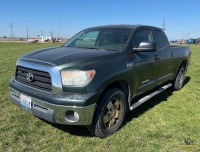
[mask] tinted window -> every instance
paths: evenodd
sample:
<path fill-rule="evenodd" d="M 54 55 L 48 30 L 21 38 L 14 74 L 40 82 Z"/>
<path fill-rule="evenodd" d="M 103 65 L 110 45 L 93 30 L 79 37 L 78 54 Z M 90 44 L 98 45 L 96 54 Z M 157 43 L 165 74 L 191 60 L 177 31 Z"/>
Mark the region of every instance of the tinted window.
<path fill-rule="evenodd" d="M 154 42 L 153 36 L 151 31 L 149 30 L 144 30 L 140 31 L 137 33 L 136 34 L 133 41 L 133 47 L 138 48 L 141 42 Z"/>
<path fill-rule="evenodd" d="M 166 45 L 161 31 L 157 30 L 155 30 L 155 32 L 157 40 L 157 48 L 160 49 L 165 47 L 165 45 Z"/>

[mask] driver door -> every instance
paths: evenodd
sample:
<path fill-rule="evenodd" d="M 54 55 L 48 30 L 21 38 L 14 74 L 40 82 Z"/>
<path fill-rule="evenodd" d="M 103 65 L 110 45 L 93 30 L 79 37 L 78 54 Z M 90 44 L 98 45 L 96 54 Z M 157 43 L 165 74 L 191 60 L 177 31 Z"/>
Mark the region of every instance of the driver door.
<path fill-rule="evenodd" d="M 159 63 L 157 62 L 155 52 L 157 51 L 154 51 L 150 52 L 136 52 L 133 59 L 134 68 L 133 71 L 134 74 L 137 79 L 137 88 L 136 93 L 141 93 L 147 91 L 152 88 L 155 84 L 157 78 L 157 74 L 159 67 Z M 141 42 L 155 42 L 154 39 L 152 32 L 150 29 L 144 29 L 137 32 L 136 33 L 133 39 L 132 43 L 132 47 L 134 48 L 138 48 Z"/>

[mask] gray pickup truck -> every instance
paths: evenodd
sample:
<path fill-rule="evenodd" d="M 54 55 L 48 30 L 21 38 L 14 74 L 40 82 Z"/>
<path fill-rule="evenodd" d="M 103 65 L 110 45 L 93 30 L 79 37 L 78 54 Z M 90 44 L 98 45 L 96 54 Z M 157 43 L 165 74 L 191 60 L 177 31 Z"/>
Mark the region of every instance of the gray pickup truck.
<path fill-rule="evenodd" d="M 183 87 L 191 54 L 189 47 L 171 47 L 165 34 L 162 29 L 150 26 L 134 25 L 109 25 L 105 26 L 94 27 L 83 30 L 70 39 L 67 43 L 60 47 L 48 48 L 31 52 L 18 59 L 16 66 L 15 76 L 10 81 L 10 100 L 16 105 L 38 117 L 53 123 L 72 125 L 85 125 L 93 134 L 102 138 L 107 136 L 117 131 L 122 125 L 126 112 L 134 109 L 155 95 L 170 87 L 177 91 Z"/>

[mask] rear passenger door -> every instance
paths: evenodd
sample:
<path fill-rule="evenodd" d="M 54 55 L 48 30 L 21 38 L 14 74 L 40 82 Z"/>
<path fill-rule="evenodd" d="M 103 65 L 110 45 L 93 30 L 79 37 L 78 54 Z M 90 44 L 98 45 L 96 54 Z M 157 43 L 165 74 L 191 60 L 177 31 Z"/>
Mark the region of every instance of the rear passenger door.
<path fill-rule="evenodd" d="M 171 53 L 171 47 L 169 45 L 167 38 L 162 31 L 158 29 L 153 29 L 157 47 L 156 55 L 158 58 L 159 65 L 159 69 L 157 75 L 158 75 L 159 81 L 160 84 L 168 80 L 170 80 L 169 79 L 171 75 L 172 60 Z"/>

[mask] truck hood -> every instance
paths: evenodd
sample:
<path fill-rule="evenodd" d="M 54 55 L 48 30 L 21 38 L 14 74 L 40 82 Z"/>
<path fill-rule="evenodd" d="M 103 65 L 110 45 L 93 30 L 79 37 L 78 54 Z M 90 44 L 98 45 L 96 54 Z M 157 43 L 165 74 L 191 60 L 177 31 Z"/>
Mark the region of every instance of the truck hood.
<path fill-rule="evenodd" d="M 74 66 L 80 63 L 83 67 L 83 64 L 88 64 L 99 61 L 100 60 L 107 59 L 116 54 L 115 51 L 111 51 L 94 49 L 75 48 L 71 47 L 56 47 L 52 48 L 48 48 L 36 51 L 31 52 L 23 56 L 22 59 L 24 59 L 27 61 L 34 61 L 35 64 L 42 62 L 50 63 L 58 66 L 65 65 L 67 66 L 65 67 Z"/>

